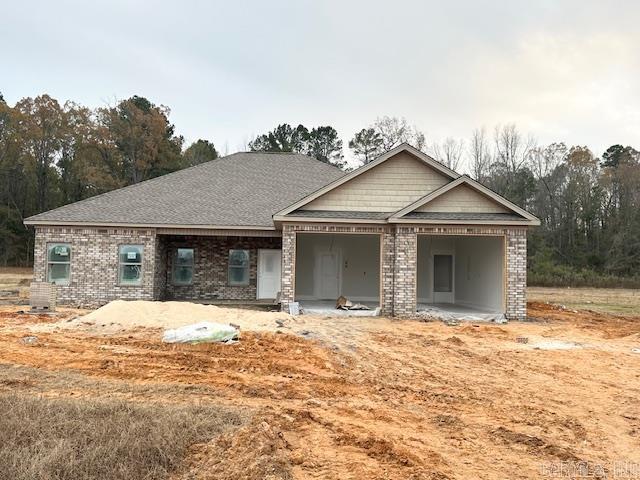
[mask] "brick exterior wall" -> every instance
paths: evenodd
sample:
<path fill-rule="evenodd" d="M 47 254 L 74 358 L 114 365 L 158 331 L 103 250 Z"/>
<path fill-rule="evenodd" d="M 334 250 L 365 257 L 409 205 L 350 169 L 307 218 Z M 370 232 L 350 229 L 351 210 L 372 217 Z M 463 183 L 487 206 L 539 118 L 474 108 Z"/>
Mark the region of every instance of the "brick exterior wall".
<path fill-rule="evenodd" d="M 417 235 L 496 236 L 505 238 L 505 270 L 506 318 L 514 320 L 526 319 L 526 227 L 484 226 L 465 226 L 445 225 L 441 226 L 401 225 L 362 226 L 337 224 L 296 223 L 283 225 L 282 296 L 282 308 L 286 310 L 295 297 L 295 276 L 296 234 L 307 232 L 338 233 L 381 233 L 382 251 L 381 279 L 382 285 L 381 310 L 384 315 L 393 315 L 403 317 L 410 317 L 416 315 Z"/>
<path fill-rule="evenodd" d="M 90 228 L 64 227 L 36 227 L 34 254 L 34 281 L 47 281 L 47 245 L 51 243 L 66 243 L 71 245 L 71 269 L 69 285 L 56 285 L 58 303 L 92 307 L 102 305 L 114 299 L 137 300 L 154 300 L 154 284 L 156 237 L 154 229 Z M 139 286 L 120 285 L 118 281 L 118 249 L 121 244 L 134 244 L 143 246 L 142 282 Z"/>
<path fill-rule="evenodd" d="M 257 253 L 260 248 L 282 248 L 282 277 L 281 290 L 282 308 L 286 310 L 295 296 L 296 234 L 303 232 L 379 234 L 381 241 L 381 310 L 384 315 L 413 316 L 416 310 L 416 281 L 417 235 L 483 235 L 502 236 L 505 240 L 505 268 L 506 316 L 510 319 L 526 319 L 526 227 L 483 226 L 361 225 L 296 223 L 283 225 L 282 237 L 197 237 L 157 235 L 155 229 L 91 228 L 65 227 L 37 227 L 34 256 L 34 281 L 47 281 L 47 243 L 67 243 L 71 245 L 71 276 L 69 285 L 57 285 L 58 303 L 85 306 L 98 306 L 115 299 L 135 300 L 174 299 L 211 300 L 218 299 L 255 300 L 257 287 Z M 144 246 L 142 282 L 139 286 L 118 285 L 118 247 L 122 244 L 138 244 Z M 194 283 L 185 287 L 171 284 L 173 250 L 178 247 L 195 248 Z M 250 280 L 248 286 L 228 286 L 228 250 L 234 248 L 250 250 Z"/>
<path fill-rule="evenodd" d="M 143 229 L 51 227 L 37 227 L 34 256 L 34 281 L 47 281 L 47 243 L 65 243 L 71 245 L 71 272 L 69 285 L 56 285 L 58 303 L 91 307 L 99 306 L 116 299 L 131 300 L 156 300 L 169 299 L 192 300 L 255 300 L 257 293 L 257 264 L 258 248 L 281 249 L 280 237 L 245 237 L 201 236 L 197 237 L 157 235 L 155 229 Z M 143 265 L 141 286 L 118 285 L 118 247 L 123 244 L 138 244 L 143 246 Z M 228 251 L 235 248 L 250 250 L 249 286 L 228 286 Z M 174 285 L 172 281 L 173 255 L 177 247 L 194 248 L 194 275 L 192 285 Z"/>
<path fill-rule="evenodd" d="M 232 300 L 255 300 L 257 296 L 257 266 L 259 249 L 282 249 L 281 237 L 254 237 L 202 236 L 198 237 L 182 236 L 158 236 L 164 251 L 164 275 L 160 274 L 166 286 L 160 298 L 186 300 L 213 300 L 217 299 Z M 230 249 L 244 249 L 249 250 L 250 263 L 249 268 L 249 286 L 231 286 L 228 282 L 228 257 Z M 194 259 L 193 282 L 189 285 L 173 285 L 173 262 L 176 248 L 194 248 Z"/>
<path fill-rule="evenodd" d="M 164 299 L 166 295 L 167 281 L 167 277 L 166 273 L 167 269 L 167 248 L 166 243 L 161 236 L 156 236 L 155 245 L 155 261 L 154 284 L 154 299 L 159 300 Z"/>

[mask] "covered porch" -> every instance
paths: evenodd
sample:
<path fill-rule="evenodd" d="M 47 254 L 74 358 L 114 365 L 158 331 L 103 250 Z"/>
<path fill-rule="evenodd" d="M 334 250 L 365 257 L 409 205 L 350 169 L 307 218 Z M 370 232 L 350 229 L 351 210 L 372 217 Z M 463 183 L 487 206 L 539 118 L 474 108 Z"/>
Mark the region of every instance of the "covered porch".
<path fill-rule="evenodd" d="M 154 282 L 154 299 L 159 300 L 180 300 L 211 304 L 268 306 L 275 303 L 280 293 L 282 241 L 277 232 L 269 233 L 245 231 L 241 232 L 204 232 L 197 234 L 180 233 L 172 231 L 156 235 Z"/>

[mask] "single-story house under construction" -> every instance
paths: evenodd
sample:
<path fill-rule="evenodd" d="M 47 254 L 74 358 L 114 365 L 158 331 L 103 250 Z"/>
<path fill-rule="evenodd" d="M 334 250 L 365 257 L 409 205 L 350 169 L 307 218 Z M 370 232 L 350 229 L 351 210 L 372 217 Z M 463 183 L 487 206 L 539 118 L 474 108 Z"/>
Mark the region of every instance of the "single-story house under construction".
<path fill-rule="evenodd" d="M 280 297 L 283 310 L 293 301 L 304 305 L 334 304 L 338 296 L 377 307 L 385 315 L 410 316 L 433 305 L 448 305 L 504 314 L 509 320 L 526 317 L 526 229 L 539 223 L 539 219 L 465 175 L 461 175 L 405 143 L 349 174 L 308 156 L 294 153 L 237 153 L 32 216 L 24 222 L 35 227 L 34 280 L 56 283 L 58 303 L 94 306 L 116 299 L 264 302 Z"/>

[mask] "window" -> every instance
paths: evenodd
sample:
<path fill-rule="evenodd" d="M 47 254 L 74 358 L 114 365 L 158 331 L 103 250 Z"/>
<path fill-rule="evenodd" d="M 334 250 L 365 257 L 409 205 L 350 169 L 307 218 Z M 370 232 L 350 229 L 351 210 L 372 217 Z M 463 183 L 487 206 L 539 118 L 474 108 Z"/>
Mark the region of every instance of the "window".
<path fill-rule="evenodd" d="M 194 250 L 191 248 L 177 248 L 174 256 L 173 273 L 173 283 L 177 285 L 191 285 L 193 280 L 194 258 Z"/>
<path fill-rule="evenodd" d="M 142 279 L 143 245 L 121 245 L 119 248 L 119 283 L 122 285 L 141 285 Z"/>
<path fill-rule="evenodd" d="M 47 261 L 47 276 L 48 282 L 60 285 L 68 285 L 70 281 L 71 246 L 67 244 L 48 244 Z"/>
<path fill-rule="evenodd" d="M 229 285 L 234 286 L 249 286 L 249 250 L 229 250 Z"/>

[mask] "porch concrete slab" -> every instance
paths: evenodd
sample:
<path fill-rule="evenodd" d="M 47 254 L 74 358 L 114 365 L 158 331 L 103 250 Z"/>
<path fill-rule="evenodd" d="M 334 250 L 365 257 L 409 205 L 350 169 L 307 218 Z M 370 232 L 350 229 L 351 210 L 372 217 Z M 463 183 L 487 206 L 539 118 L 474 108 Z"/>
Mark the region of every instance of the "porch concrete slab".
<path fill-rule="evenodd" d="M 335 301 L 327 300 L 307 300 L 299 302 L 302 314 L 327 316 L 362 317 L 380 316 L 380 308 L 378 303 L 370 302 L 361 302 L 353 301 L 354 304 L 359 303 L 365 305 L 371 309 L 369 310 L 344 310 L 335 308 Z"/>
<path fill-rule="evenodd" d="M 482 321 L 487 321 L 502 322 L 506 321 L 504 313 L 486 308 L 452 303 L 436 303 L 432 304 L 418 303 L 417 308 L 418 315 L 427 316 L 444 320 Z"/>

